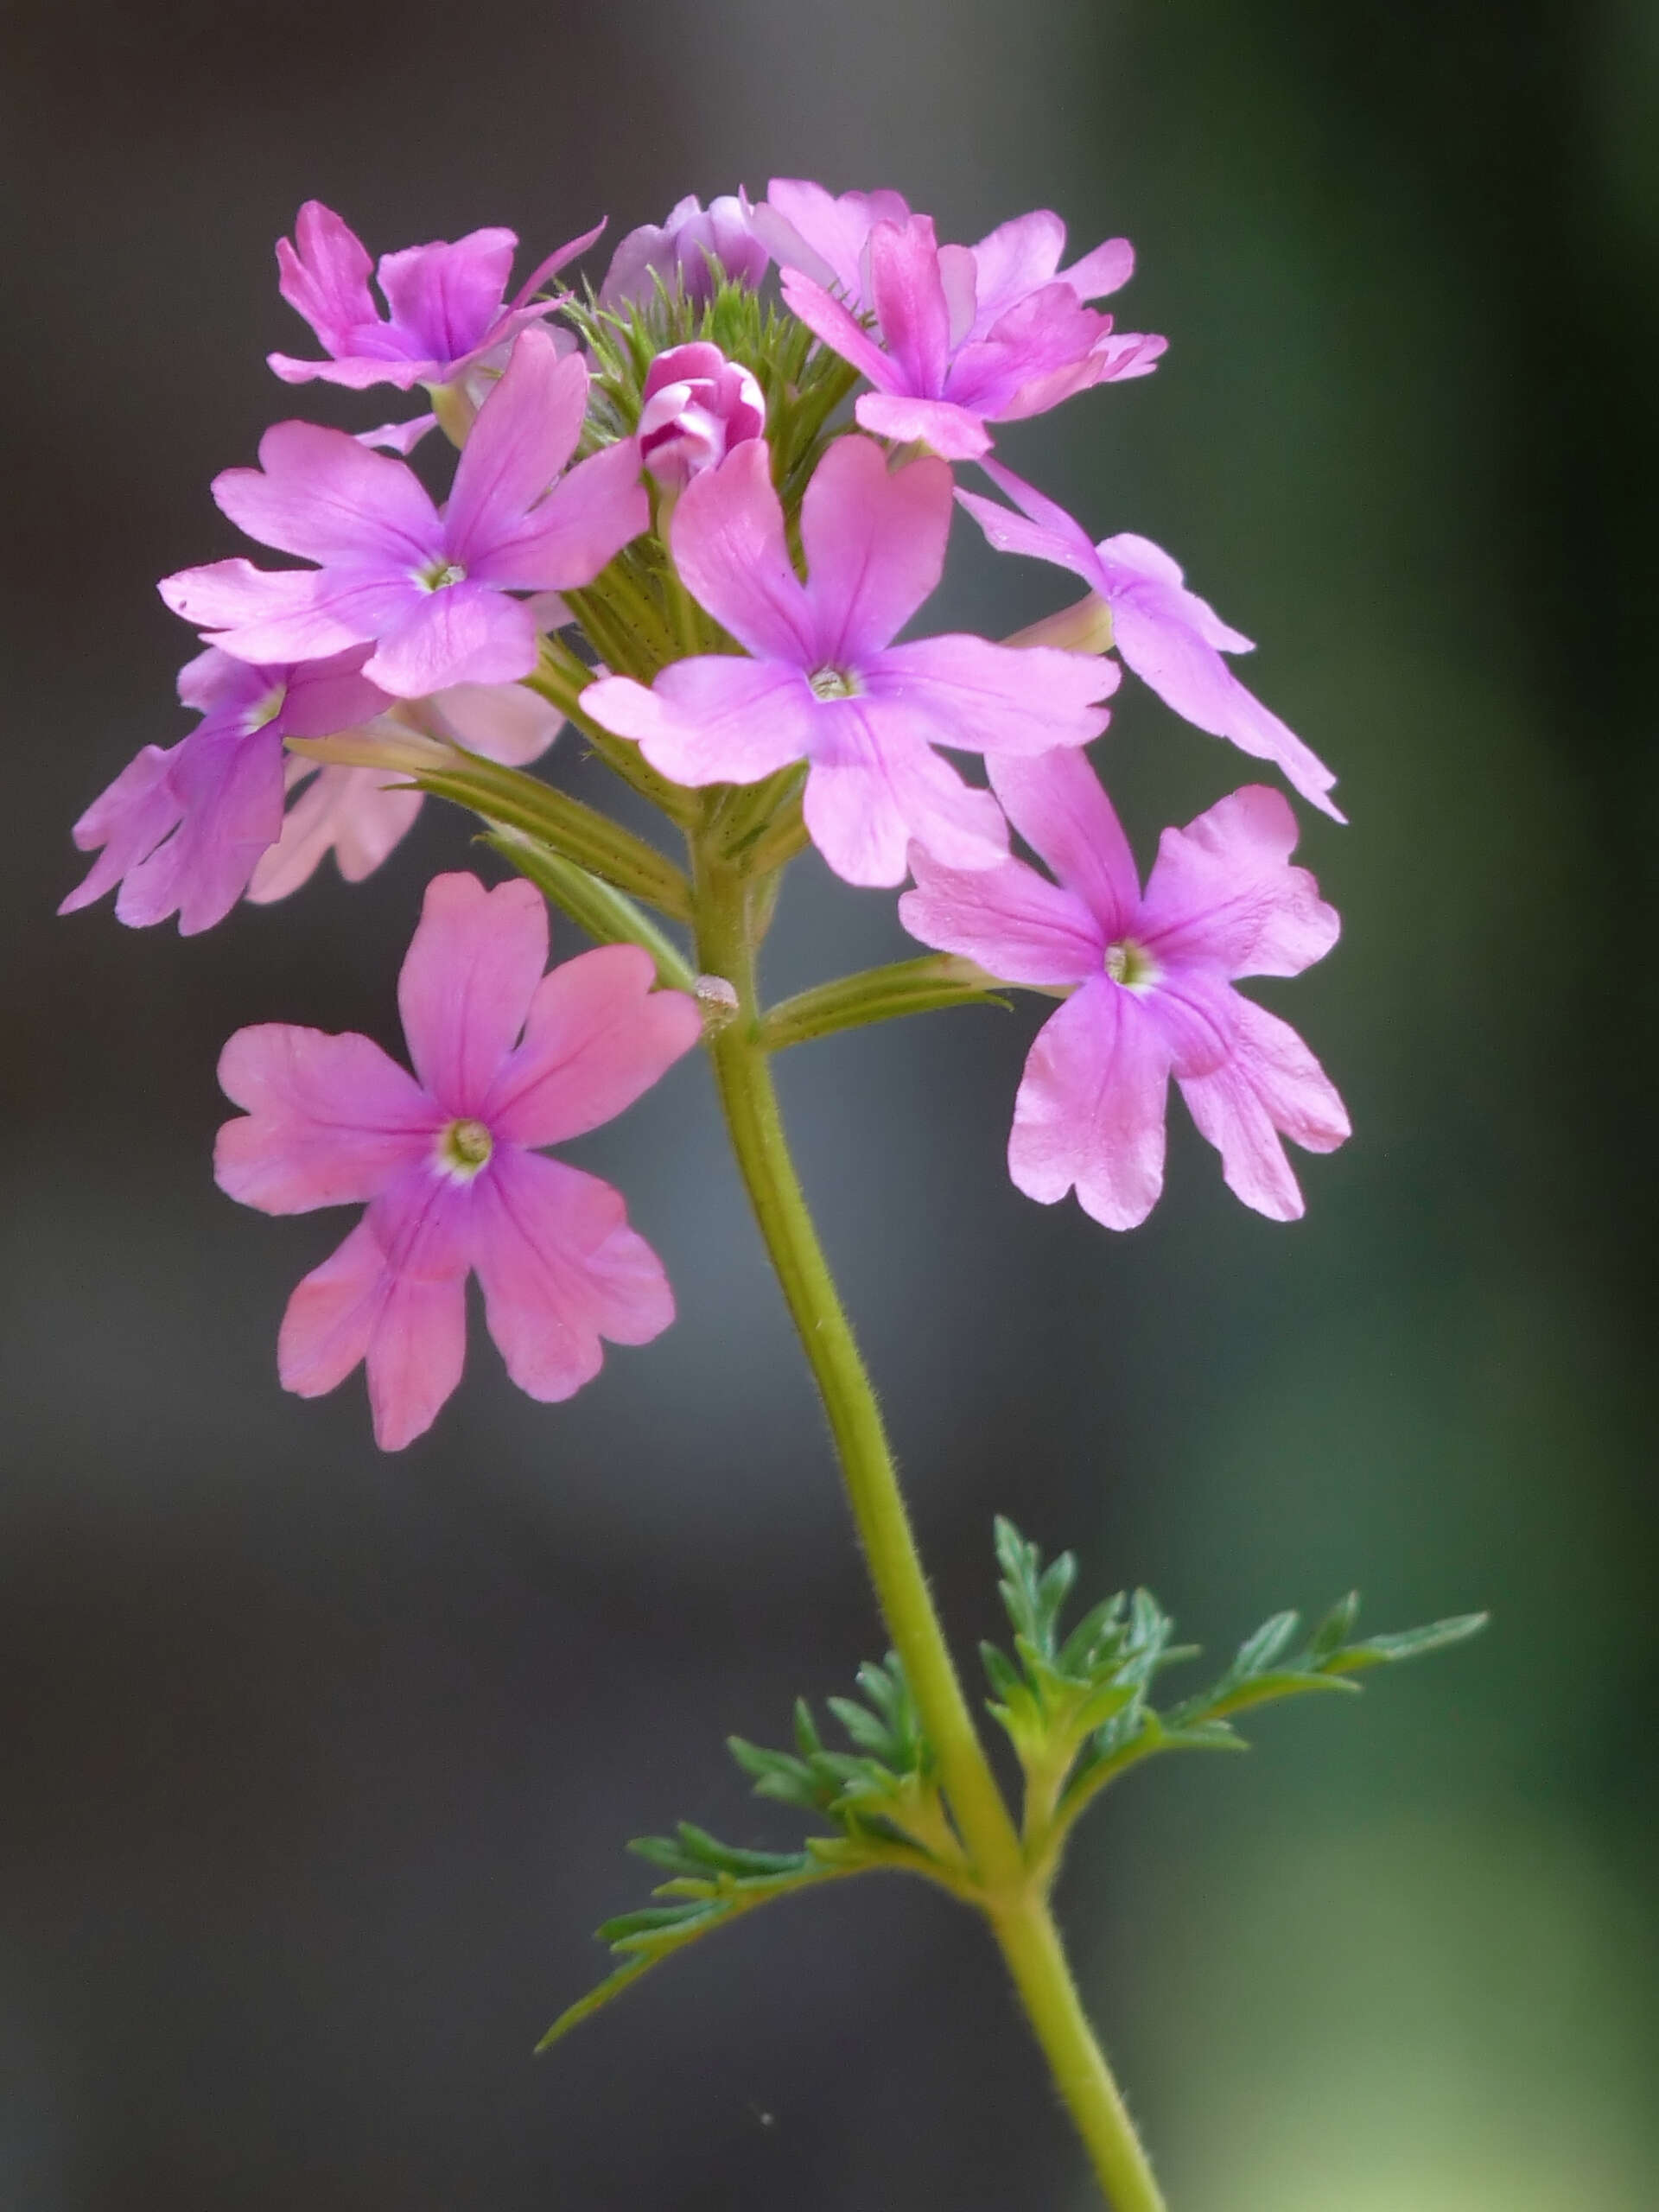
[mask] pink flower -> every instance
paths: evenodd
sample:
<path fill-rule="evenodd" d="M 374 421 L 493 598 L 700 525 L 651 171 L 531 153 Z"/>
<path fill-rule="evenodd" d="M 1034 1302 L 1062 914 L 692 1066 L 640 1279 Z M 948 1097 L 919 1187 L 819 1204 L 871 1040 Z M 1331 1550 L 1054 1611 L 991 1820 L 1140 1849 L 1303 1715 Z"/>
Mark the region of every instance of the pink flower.
<path fill-rule="evenodd" d="M 589 379 L 579 358 L 561 359 L 546 333 L 526 329 L 515 340 L 510 365 L 482 409 L 459 461 L 451 496 L 442 513 L 405 462 L 371 452 L 343 432 L 295 421 L 276 425 L 261 441 L 261 468 L 226 470 L 213 486 L 219 505 L 252 537 L 321 563 L 317 569 L 264 572 L 238 558 L 177 573 L 159 587 L 168 605 L 237 658 L 257 661 L 325 656 L 357 642 L 374 644 L 365 673 L 392 695 L 416 698 L 459 683 L 511 682 L 535 667 L 538 651 L 534 613 L 508 594 L 585 585 L 650 519 L 633 441 L 607 446 L 560 477 L 582 431 Z"/>
<path fill-rule="evenodd" d="M 1083 303 L 1124 281 L 1133 264 L 1127 241 L 1111 240 L 1065 273 L 1055 270 L 1065 234 L 1057 217 L 1040 213 L 1004 226 L 976 248 L 938 245 L 931 217 L 875 220 L 862 247 L 861 283 L 850 296 L 875 313 L 876 331 L 864 329 L 850 310 L 800 269 L 786 269 L 782 285 L 787 305 L 817 336 L 876 386 L 856 403 L 855 416 L 862 428 L 901 442 L 920 441 L 949 459 L 976 458 L 992 445 L 987 424 L 1034 416 L 1095 383 L 1147 373 L 1166 346 L 1162 337 L 1114 332 L 1112 320 Z"/>
<path fill-rule="evenodd" d="M 645 467 L 664 489 L 681 491 L 691 476 L 720 461 L 733 445 L 764 435 L 766 400 L 752 372 L 728 360 L 716 345 L 696 342 L 669 349 L 652 359 L 643 389 L 643 406 L 636 434 Z"/>
<path fill-rule="evenodd" d="M 1145 538 L 1127 532 L 1091 545 L 1083 527 L 1065 511 L 1003 467 L 986 461 L 986 472 L 1022 512 L 1018 515 L 982 497 L 961 492 L 957 495 L 997 550 L 1028 555 L 1066 568 L 1090 585 L 1110 609 L 1114 642 L 1125 663 L 1178 714 L 1206 733 L 1226 738 L 1249 755 L 1274 762 L 1303 798 L 1339 822 L 1344 818 L 1328 795 L 1336 778 L 1302 741 L 1234 677 L 1220 655 L 1253 650 L 1252 641 L 1220 621 L 1211 607 L 1184 587 L 1182 570 L 1168 555 Z"/>
<path fill-rule="evenodd" d="M 287 764 L 287 788 L 291 796 L 277 842 L 262 855 L 245 894 L 252 903 L 269 903 L 287 897 L 308 880 L 331 849 L 345 880 L 359 882 L 380 865 L 410 828 L 423 803 L 423 794 L 386 767 L 319 764 L 291 754 Z M 559 712 L 524 686 L 461 684 L 422 701 L 403 703 L 367 729 L 408 728 L 512 766 L 524 766 L 546 752 L 562 724 Z"/>
<path fill-rule="evenodd" d="M 389 311 L 383 317 L 369 289 L 370 256 L 340 216 L 315 200 L 301 208 L 296 226 L 297 246 L 284 238 L 276 244 L 282 297 L 310 324 L 330 359 L 318 361 L 272 353 L 268 365 L 287 383 L 319 379 L 359 390 L 385 382 L 407 391 L 417 385 L 436 389 L 453 385 L 480 359 L 550 312 L 557 302 L 532 297 L 551 276 L 595 241 L 604 225 L 558 249 L 536 268 L 508 304 L 505 296 L 518 238 L 509 229 L 482 228 L 454 243 L 440 241 L 382 256 L 377 274 Z"/>
<path fill-rule="evenodd" d="M 990 794 L 969 789 L 932 747 L 1023 754 L 1087 742 L 1106 726 L 1102 700 L 1119 680 L 1113 664 L 1055 650 L 1016 651 L 962 634 L 891 643 L 940 580 L 950 515 L 950 472 L 942 461 L 923 459 L 891 473 L 880 447 L 854 435 L 831 445 L 805 491 L 800 526 L 810 578 L 797 577 L 764 441 L 746 442 L 686 488 L 670 527 L 674 561 L 690 589 L 751 657 L 701 656 L 671 664 L 649 690 L 628 677 L 608 677 L 583 692 L 583 709 L 612 732 L 638 741 L 650 764 L 681 785 L 756 781 L 803 758 L 809 762 L 804 814 L 811 837 L 836 874 L 858 885 L 892 885 L 902 880 L 909 838 L 963 869 L 993 866 L 1006 852 L 1006 827 Z"/>
<path fill-rule="evenodd" d="M 1035 1039 L 1017 1097 L 1007 1160 L 1015 1186 L 1046 1205 L 1075 1187 L 1084 1211 L 1110 1228 L 1134 1227 L 1148 1214 L 1162 1187 L 1166 1085 L 1173 1073 L 1201 1132 L 1221 1153 L 1225 1182 L 1246 1205 L 1276 1220 L 1300 1217 L 1304 1203 L 1280 1137 L 1319 1153 L 1335 1149 L 1351 1132 L 1341 1099 L 1294 1030 L 1230 987 L 1240 976 L 1294 976 L 1323 956 L 1338 937 L 1338 921 L 1306 871 L 1287 864 L 1297 836 L 1294 814 L 1281 794 L 1261 785 L 1239 790 L 1184 829 L 1166 830 L 1144 896 L 1122 830 L 1089 763 L 1078 754 L 1054 753 L 1039 760 L 994 763 L 993 784 L 1014 826 L 1055 871 L 1058 885 L 1015 859 L 990 872 L 953 874 L 920 849 L 912 855 L 918 887 L 899 901 L 904 925 L 925 944 L 969 957 L 1011 983 L 1076 987 Z"/>
<path fill-rule="evenodd" d="M 752 289 L 760 284 L 768 265 L 768 252 L 753 232 L 749 207 L 743 199 L 725 194 L 715 199 L 706 212 L 694 194 L 677 202 L 662 226 L 643 225 L 626 235 L 618 245 L 598 297 L 601 306 L 613 310 L 626 303 L 651 304 L 658 277 L 671 293 L 677 284 L 693 304 L 704 305 L 714 296 L 716 269 L 728 280 Z"/>
<path fill-rule="evenodd" d="M 392 1451 L 424 1432 L 458 1382 L 465 1353 L 465 1282 L 475 1270 L 483 1287 L 487 1326 L 517 1385 L 543 1402 L 567 1398 L 601 1369 L 601 1341 L 644 1344 L 673 1319 L 673 1299 L 657 1255 L 627 1225 L 622 1198 L 605 1182 L 537 1152 L 603 1124 L 639 1096 L 699 1038 L 700 1015 L 688 995 L 654 989 L 652 959 L 633 945 L 605 946 L 544 973 L 548 918 L 539 894 L 518 880 L 489 890 L 460 873 L 434 880 L 401 974 L 398 1000 L 416 1074 L 412 1077 L 366 1038 L 274 1023 L 240 1030 L 228 1041 L 219 1067 L 223 1089 L 246 1113 L 219 1130 L 215 1178 L 228 1195 L 273 1215 L 366 1201 L 366 1213 L 334 1254 L 297 1286 L 283 1321 L 277 1356 L 283 1386 L 305 1397 L 325 1394 L 365 1360 L 377 1442 Z"/>
<path fill-rule="evenodd" d="M 118 882 L 116 915 L 129 925 L 149 925 L 178 912 L 181 934 L 195 934 L 221 919 L 241 896 L 257 865 L 283 832 L 284 738 L 321 736 L 365 721 L 391 704 L 388 696 L 361 674 L 367 650 L 359 645 L 327 658 L 294 664 L 255 665 L 210 648 L 180 671 L 179 696 L 204 716 L 196 729 L 170 750 L 146 746 L 74 825 L 73 839 L 81 850 L 100 850 L 93 868 L 58 910 L 63 914 L 87 906 Z"/>

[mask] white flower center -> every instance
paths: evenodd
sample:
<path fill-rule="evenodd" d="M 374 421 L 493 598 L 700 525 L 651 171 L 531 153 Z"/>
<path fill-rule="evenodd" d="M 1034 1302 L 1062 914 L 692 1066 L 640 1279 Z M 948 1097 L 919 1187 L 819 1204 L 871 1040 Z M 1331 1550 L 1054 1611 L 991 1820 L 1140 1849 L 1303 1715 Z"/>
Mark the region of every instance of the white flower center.
<path fill-rule="evenodd" d="M 435 1149 L 440 1165 L 454 1178 L 470 1181 L 489 1160 L 493 1150 L 493 1137 L 487 1125 L 475 1119 L 461 1118 L 452 1122 L 439 1135 Z"/>
<path fill-rule="evenodd" d="M 1156 962 L 1147 948 L 1133 939 L 1126 938 L 1109 944 L 1105 950 L 1103 963 L 1106 974 L 1115 982 L 1128 989 L 1147 989 L 1157 982 L 1160 972 Z"/>
<path fill-rule="evenodd" d="M 809 678 L 810 688 L 816 697 L 823 702 L 856 696 L 861 688 L 855 676 L 849 672 L 830 666 L 824 666 L 813 672 Z"/>

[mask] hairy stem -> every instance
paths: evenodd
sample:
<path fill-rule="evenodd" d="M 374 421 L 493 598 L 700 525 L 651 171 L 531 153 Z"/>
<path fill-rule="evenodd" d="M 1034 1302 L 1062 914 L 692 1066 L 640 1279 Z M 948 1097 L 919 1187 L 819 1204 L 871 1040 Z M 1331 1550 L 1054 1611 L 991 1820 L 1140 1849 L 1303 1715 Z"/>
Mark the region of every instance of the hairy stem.
<path fill-rule="evenodd" d="M 711 838 L 691 837 L 696 957 L 701 969 L 731 982 L 738 996 L 737 1017 L 709 1041 L 721 1098 L 739 1168 L 824 1404 L 870 1574 L 894 1648 L 903 1662 L 974 1877 L 976 1900 L 987 1915 L 1049 2066 L 1115 2212 L 1164 2212 L 1163 2201 L 1118 2091 L 1080 2006 L 1041 1879 L 1034 1876 L 983 1749 L 929 1590 L 874 1390 L 831 1276 L 785 1140 L 756 991 L 754 908 L 764 886 L 711 851 Z"/>

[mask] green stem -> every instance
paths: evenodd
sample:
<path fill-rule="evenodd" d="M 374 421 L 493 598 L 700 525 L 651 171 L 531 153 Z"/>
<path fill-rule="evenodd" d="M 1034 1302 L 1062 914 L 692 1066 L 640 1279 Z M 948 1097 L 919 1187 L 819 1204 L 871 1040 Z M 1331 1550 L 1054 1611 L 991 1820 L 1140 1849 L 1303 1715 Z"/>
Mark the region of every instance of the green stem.
<path fill-rule="evenodd" d="M 709 1044 L 736 1160 L 829 1417 L 854 1516 L 882 1613 L 915 1696 L 946 1796 L 972 1868 L 977 1893 L 1051 2069 L 1115 2212 L 1164 2212 L 1162 2200 L 1122 2100 L 1080 2006 L 1041 1881 L 1034 1878 L 976 1730 L 922 1567 L 874 1394 L 815 1230 L 785 1139 L 756 992 L 752 905 L 760 887 L 694 836 L 691 844 L 696 957 L 701 969 L 731 982 L 739 999 L 737 1017 Z"/>
<path fill-rule="evenodd" d="M 760 1033 L 768 1050 L 777 1051 L 849 1028 L 956 1005 L 1007 1003 L 995 996 L 995 981 L 972 962 L 950 954 L 934 954 L 836 979 L 775 1004 L 766 1013 Z"/>

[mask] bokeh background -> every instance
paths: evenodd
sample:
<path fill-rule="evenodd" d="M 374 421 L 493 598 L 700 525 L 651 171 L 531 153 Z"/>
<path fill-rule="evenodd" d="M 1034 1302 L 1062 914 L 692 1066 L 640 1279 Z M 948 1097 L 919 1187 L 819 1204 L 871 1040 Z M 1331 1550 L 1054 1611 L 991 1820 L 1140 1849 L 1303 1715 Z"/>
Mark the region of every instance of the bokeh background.
<path fill-rule="evenodd" d="M 220 1042 L 265 1018 L 362 1028 L 392 1041 L 392 982 L 426 872 L 465 863 L 466 825 L 436 809 L 380 878 L 325 881 L 187 943 L 52 908 L 77 876 L 69 821 L 139 746 L 177 734 L 169 682 L 185 646 L 156 575 L 234 549 L 208 477 L 289 408 L 261 358 L 303 334 L 276 296 L 270 242 L 315 194 L 342 209 L 376 248 L 512 223 L 537 255 L 605 212 L 613 229 L 774 172 L 900 187 L 959 238 L 1033 205 L 1065 210 L 1078 246 L 1128 232 L 1141 255 L 1120 319 L 1167 333 L 1155 378 L 1077 402 L 1001 441 L 1097 532 L 1132 528 L 1171 546 L 1226 616 L 1265 642 L 1248 675 L 1339 770 L 1353 827 L 1307 819 L 1304 852 L 1346 918 L 1337 954 L 1291 986 L 1265 987 L 1321 1052 L 1358 1130 L 1290 1230 L 1245 1214 L 1178 1130 L 1167 1196 L 1151 1224 L 1119 1239 L 1007 1186 L 1000 1154 L 1031 1011 L 904 1024 L 804 1051 L 783 1069 L 810 1188 L 820 1203 L 908 1470 L 950 1627 L 963 1651 L 995 1624 L 988 1531 L 1002 1509 L 1051 1547 L 1072 1544 L 1095 1587 L 1138 1580 L 1225 1648 L 1268 1611 L 1361 1585 L 1374 1627 L 1488 1603 L 1480 1645 L 1380 1681 L 1363 1703 L 1263 1718 L 1248 1761 L 1171 1762 L 1127 1783 L 1076 1854 L 1063 1898 L 1090 2001 L 1182 2212 L 1622 2212 L 1654 2202 L 1655 1522 L 1643 1388 L 1651 1193 L 1653 364 L 1659 297 L 1659 17 L 1642 0 L 12 1 L 0 22 L 7 518 L 0 1489 L 0 2202 L 19 2212 L 1081 2208 L 1092 2200 L 978 1929 L 906 1885 L 860 1887 L 758 1917 L 636 1992 L 551 2060 L 528 2055 L 541 2028 L 602 1968 L 585 1931 L 641 1894 L 623 1839 L 688 1815 L 741 1840 L 786 1835 L 719 1750 L 727 1732 L 777 1739 L 791 1698 L 845 1688 L 879 1637 L 810 1393 L 723 1154 L 703 1073 L 688 1065 L 583 1156 L 614 1176 L 668 1260 L 683 1319 L 563 1410 L 510 1390 L 483 1342 L 435 1433 L 394 1459 L 372 1450 L 360 1384 L 314 1407 L 284 1399 L 273 1333 L 289 1285 L 334 1243 L 333 1219 L 265 1223 L 214 1191 Z M 1248 774 L 1128 687 L 1104 753 L 1141 851 Z M 890 901 L 792 878 L 770 969 L 779 990 L 899 950 Z M 999 630 L 1053 604 L 1057 580 L 963 542 L 941 622 Z"/>

